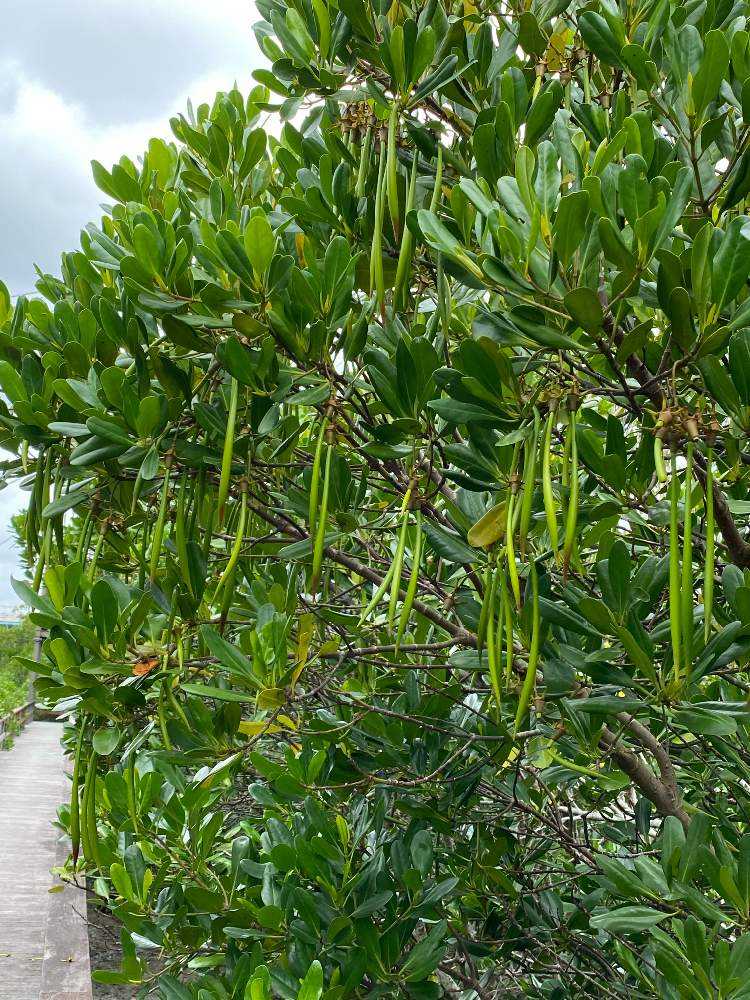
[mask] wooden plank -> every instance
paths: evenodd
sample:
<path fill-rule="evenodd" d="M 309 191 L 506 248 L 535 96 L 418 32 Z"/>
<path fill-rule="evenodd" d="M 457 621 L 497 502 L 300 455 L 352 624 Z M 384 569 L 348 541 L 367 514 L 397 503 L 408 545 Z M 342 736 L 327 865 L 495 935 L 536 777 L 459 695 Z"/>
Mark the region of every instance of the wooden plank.
<path fill-rule="evenodd" d="M 80 888 L 64 883 L 56 875 L 53 879 L 53 887 L 61 887 L 61 891 L 50 893 L 46 922 L 45 943 L 40 989 L 40 1000 L 91 1000 L 92 995 L 87 918 L 87 902 L 84 878 Z M 55 868 L 64 865 L 70 850 L 70 843 L 67 837 L 59 836 L 57 842 Z M 69 795 L 70 786 L 66 775 L 60 789 L 61 801 Z"/>
<path fill-rule="evenodd" d="M 80 910 L 80 900 L 74 888 L 60 894 L 48 892 L 53 884 L 51 869 L 64 855 L 65 845 L 59 843 L 59 830 L 53 826 L 59 804 L 67 793 L 64 789 L 64 756 L 60 741 L 61 727 L 57 722 L 31 722 L 16 738 L 12 750 L 0 753 L 0 931 L 0 1000 L 30 1000 L 41 996 L 43 975 L 48 983 L 46 1000 L 86 1000 L 91 996 L 86 938 L 85 961 L 82 953 L 81 920 L 73 924 L 73 901 Z M 48 939 L 48 926 L 76 935 L 76 945 L 63 944 L 54 930 Z M 56 967 L 57 982 L 51 978 Z M 45 970 L 45 953 L 50 964 Z"/>

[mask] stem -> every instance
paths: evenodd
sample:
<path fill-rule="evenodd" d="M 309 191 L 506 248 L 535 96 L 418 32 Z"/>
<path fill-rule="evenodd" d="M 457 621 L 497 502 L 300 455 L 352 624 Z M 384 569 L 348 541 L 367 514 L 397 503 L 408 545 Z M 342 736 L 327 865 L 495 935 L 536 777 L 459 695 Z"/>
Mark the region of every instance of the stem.
<path fill-rule="evenodd" d="M 681 585 L 681 621 L 683 633 L 683 660 L 686 679 L 689 679 L 692 666 L 693 612 L 692 549 L 692 490 L 694 445 L 692 441 L 687 444 L 686 455 L 687 461 L 685 473 L 683 543 Z"/>
<path fill-rule="evenodd" d="M 532 587 L 532 623 L 528 665 L 517 709 L 514 726 L 514 739 L 521 729 L 521 725 L 531 701 L 534 690 L 538 664 L 540 640 L 540 621 L 538 579 L 535 563 L 531 562 L 530 567 L 530 572 Z"/>
<path fill-rule="evenodd" d="M 670 626 L 672 647 L 674 680 L 678 684 L 680 676 L 681 648 L 681 628 L 680 613 L 681 609 L 680 590 L 679 514 L 679 486 L 677 474 L 676 454 L 673 449 L 671 457 L 671 479 L 670 488 L 671 492 L 670 509 L 670 555 L 669 578 L 669 596 Z"/>
<path fill-rule="evenodd" d="M 239 392 L 238 380 L 232 377 L 230 389 L 230 405 L 228 415 L 226 432 L 223 450 L 221 470 L 217 504 L 219 515 L 219 525 L 223 524 L 224 518 L 224 506 L 228 495 L 233 453 L 233 449 Z"/>
<path fill-rule="evenodd" d="M 709 446 L 707 454 L 706 483 L 705 490 L 706 516 L 706 535 L 703 592 L 704 614 L 704 642 L 708 643 L 711 633 L 714 584 L 715 542 L 715 517 L 713 501 L 713 450 Z"/>

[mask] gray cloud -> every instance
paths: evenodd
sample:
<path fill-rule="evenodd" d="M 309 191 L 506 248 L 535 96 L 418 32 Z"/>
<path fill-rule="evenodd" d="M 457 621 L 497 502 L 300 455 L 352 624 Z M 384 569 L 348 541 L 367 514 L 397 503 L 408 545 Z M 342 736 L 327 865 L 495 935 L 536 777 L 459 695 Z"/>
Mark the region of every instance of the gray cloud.
<path fill-rule="evenodd" d="M 110 165 L 125 153 L 136 158 L 152 135 L 170 136 L 168 117 L 185 108 L 187 99 L 209 100 L 217 90 L 231 87 L 235 80 L 244 92 L 252 87 L 251 71 L 262 62 L 250 27 L 257 16 L 249 0 L 100 0 L 68 0 L 63 4 L 49 5 L 37 0 L 5 0 L 4 17 L 14 28 L 0 39 L 0 233 L 0 277 L 16 295 L 33 289 L 35 262 L 45 271 L 58 272 L 60 252 L 77 247 L 80 228 L 99 215 L 99 203 L 104 199 L 91 180 L 89 161 L 94 157 Z"/>
<path fill-rule="evenodd" d="M 250 27 L 256 16 L 251 0 L 184 0 L 67 0 L 63 3 L 47 3 L 42 0 L 4 0 L 3 23 L 13 26 L 0 37 L 0 59 L 16 61 L 27 76 L 82 108 L 91 122 L 107 128 L 112 122 L 126 123 L 140 120 L 157 108 L 186 94 L 194 80 L 221 70 L 230 84 L 233 78 L 248 78 L 255 58 Z"/>
<path fill-rule="evenodd" d="M 0 276 L 14 295 L 33 291 L 35 262 L 45 271 L 58 273 L 60 252 L 76 248 L 84 224 L 99 217 L 104 196 L 92 182 L 89 162 L 94 157 L 109 166 L 123 154 L 136 158 L 152 135 L 170 136 L 168 117 L 185 108 L 186 100 L 210 100 L 217 90 L 230 88 L 235 81 L 245 93 L 252 85 L 251 70 L 263 63 L 250 28 L 257 17 L 252 0 L 84 0 L 50 3 L 45 0 L 2 0 L 3 22 L 7 29 L 0 36 Z M 17 603 L 9 584 L 9 575 L 24 576 L 9 527 L 10 517 L 25 506 L 26 496 L 14 485 L 0 491 L 0 604 Z"/>

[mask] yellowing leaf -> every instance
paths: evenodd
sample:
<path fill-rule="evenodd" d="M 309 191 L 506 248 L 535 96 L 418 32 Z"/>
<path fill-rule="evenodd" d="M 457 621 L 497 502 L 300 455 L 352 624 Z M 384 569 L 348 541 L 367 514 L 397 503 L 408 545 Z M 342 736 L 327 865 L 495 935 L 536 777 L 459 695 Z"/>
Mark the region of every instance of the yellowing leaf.
<path fill-rule="evenodd" d="M 277 708 L 284 703 L 286 695 L 284 689 L 270 687 L 264 688 L 259 692 L 257 699 L 257 704 L 258 708 L 269 709 Z"/>
<path fill-rule="evenodd" d="M 280 732 L 285 729 L 296 730 L 296 725 L 287 715 L 279 715 L 274 719 L 241 720 L 238 726 L 238 731 L 250 736 L 255 736 L 264 733 L 272 734 Z"/>
<path fill-rule="evenodd" d="M 489 510 L 472 526 L 467 535 L 467 539 L 470 545 L 480 548 L 487 548 L 504 536 L 506 520 L 506 504 L 504 500 Z"/>

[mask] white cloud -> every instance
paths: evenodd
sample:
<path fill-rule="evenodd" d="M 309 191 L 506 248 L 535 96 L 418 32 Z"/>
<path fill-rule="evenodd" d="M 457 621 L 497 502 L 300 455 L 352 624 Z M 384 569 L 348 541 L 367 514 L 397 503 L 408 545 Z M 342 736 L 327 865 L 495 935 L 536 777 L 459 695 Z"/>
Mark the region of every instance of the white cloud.
<path fill-rule="evenodd" d="M 36 278 L 33 266 L 58 274 L 60 253 L 78 246 L 80 229 L 101 215 L 99 204 L 107 199 L 92 182 L 89 160 L 97 159 L 109 166 L 125 153 L 135 159 L 154 135 L 170 138 L 169 117 L 184 109 L 189 96 L 195 105 L 236 84 L 246 93 L 252 86 L 251 71 L 266 62 L 259 54 L 251 28 L 258 15 L 251 0 L 81 0 L 50 3 L 45 0 L 2 0 L 3 23 L 13 29 L 0 33 L 0 275 L 14 295 L 32 291 Z M 23 575 L 10 532 L 2 528 L 24 504 L 25 496 L 14 486 L 0 492 L 0 604 L 15 601 L 7 581 L 10 574 Z"/>
<path fill-rule="evenodd" d="M 49 3 L 44 0 L 3 0 L 3 23 L 13 28 L 0 35 L 0 59 L 15 59 L 29 77 L 84 109 L 91 122 L 106 126 L 113 122 L 138 121 L 146 113 L 184 95 L 196 79 L 218 70 L 229 77 L 248 77 L 258 58 L 250 26 L 257 17 L 252 0 L 66 0 L 62 3 Z"/>
<path fill-rule="evenodd" d="M 185 109 L 188 97 L 196 104 L 237 83 L 245 93 L 253 85 L 251 70 L 263 63 L 250 28 L 257 15 L 246 0 L 122 0 L 69 0 L 63 5 L 43 5 L 42 0 L 5 0 L 4 17 L 15 29 L 0 38 L 0 234 L 0 276 L 15 295 L 33 290 L 35 262 L 45 271 L 58 272 L 60 252 L 77 247 L 80 228 L 99 215 L 99 203 L 104 199 L 91 180 L 90 160 L 96 158 L 110 166 L 124 153 L 137 158 L 152 135 L 170 136 L 169 117 Z"/>

